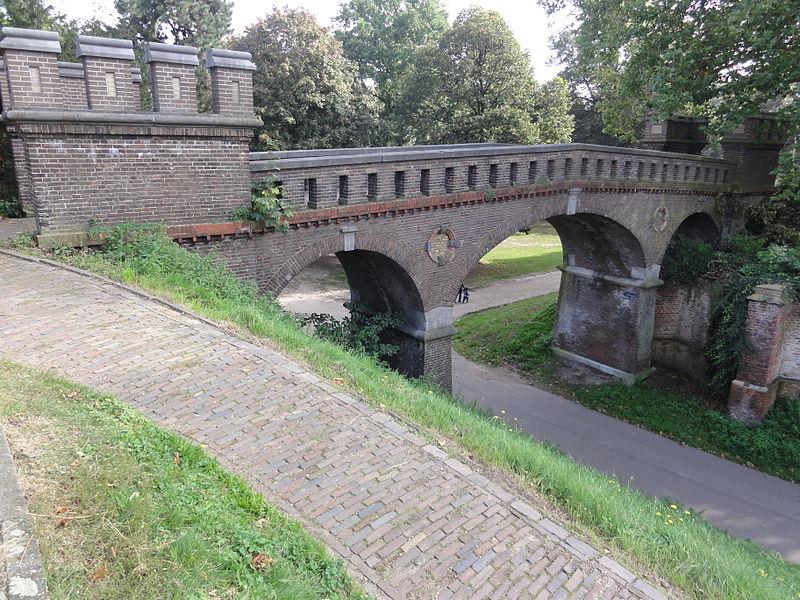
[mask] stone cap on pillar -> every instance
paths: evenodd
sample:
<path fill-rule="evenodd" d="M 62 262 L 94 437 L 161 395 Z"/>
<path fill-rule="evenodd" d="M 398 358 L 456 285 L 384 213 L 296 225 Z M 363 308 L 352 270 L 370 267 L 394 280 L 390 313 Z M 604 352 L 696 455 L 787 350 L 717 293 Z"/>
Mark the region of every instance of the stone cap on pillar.
<path fill-rule="evenodd" d="M 789 301 L 789 292 L 787 286 L 783 284 L 763 284 L 756 286 L 753 294 L 747 297 L 749 301 L 769 303 L 770 304 L 783 305 Z"/>
<path fill-rule="evenodd" d="M 236 51 L 221 49 L 210 49 L 206 51 L 205 62 L 206 68 L 222 68 L 238 70 L 246 70 L 255 71 L 256 67 L 252 60 L 252 55 L 248 52 Z"/>
<path fill-rule="evenodd" d="M 132 68 L 131 69 L 131 75 L 132 81 L 133 83 L 138 85 L 142 83 L 142 79 L 141 70 L 140 68 L 134 68 L 136 67 Z"/>
<path fill-rule="evenodd" d="M 197 48 L 189 46 L 183 46 L 152 42 L 145 42 L 145 48 L 144 61 L 149 64 L 154 62 L 195 66 L 199 65 L 198 53 Z"/>
<path fill-rule="evenodd" d="M 58 33 L 51 31 L 46 31 L 9 27 L 3 27 L 1 31 L 2 37 L 0 44 L 0 49 L 6 49 L 59 54 L 61 50 Z"/>
<path fill-rule="evenodd" d="M 76 57 L 91 57 L 133 61 L 135 58 L 133 50 L 133 43 L 129 40 L 78 35 L 76 39 Z"/>

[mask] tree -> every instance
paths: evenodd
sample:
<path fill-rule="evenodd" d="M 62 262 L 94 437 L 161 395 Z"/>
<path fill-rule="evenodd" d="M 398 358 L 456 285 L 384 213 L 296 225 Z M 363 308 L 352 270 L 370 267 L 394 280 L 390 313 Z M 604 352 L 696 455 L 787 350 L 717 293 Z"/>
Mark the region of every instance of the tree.
<path fill-rule="evenodd" d="M 216 45 L 230 30 L 233 3 L 229 0 L 115 0 L 115 7 L 121 18 L 116 28 L 118 35 L 142 44 L 146 41 L 163 42 L 194 46 L 204 50 Z"/>
<path fill-rule="evenodd" d="M 482 142 L 549 143 L 569 141 L 572 127 L 563 81 L 539 86 L 534 78 L 528 55 L 523 51 L 502 17 L 496 12 L 472 7 L 459 14 L 453 26 L 435 46 L 421 50 L 416 59 L 413 72 L 406 78 L 400 111 L 409 130 L 409 137 L 417 143 L 451 143 Z"/>
<path fill-rule="evenodd" d="M 109 31 L 109 35 L 134 40 L 138 66 L 142 71 L 142 101 L 145 108 L 151 104 L 149 86 L 148 67 L 143 61 L 143 43 L 147 41 L 154 42 L 165 42 L 197 47 L 202 52 L 220 44 L 221 39 L 230 32 L 233 3 L 229 0 L 114 0 L 115 7 L 120 16 L 118 25 Z M 210 106 L 210 80 L 207 70 L 198 65 L 196 73 L 198 84 L 198 102 L 200 110 L 207 110 Z"/>
<path fill-rule="evenodd" d="M 662 117 L 678 114 L 708 118 L 707 133 L 716 140 L 768 105 L 788 130 L 789 142 L 779 165 L 779 190 L 772 205 L 760 210 L 767 235 L 776 242 L 800 241 L 800 77 L 800 24 L 797 0 L 675 0 L 669 3 L 640 0 L 620 3 L 609 0 L 538 0 L 551 12 L 570 7 L 575 22 L 556 37 L 554 47 L 569 72 L 582 81 L 595 97 L 607 131 L 627 141 L 635 141 L 637 125 L 650 113 Z"/>
<path fill-rule="evenodd" d="M 305 10 L 276 9 L 230 41 L 230 48 L 251 52 L 257 69 L 254 75 L 254 95 L 256 108 L 264 123 L 259 147 L 288 149 L 297 148 L 357 146 L 368 145 L 378 136 L 377 104 L 374 97 L 359 81 L 357 66 L 345 57 L 340 43 Z"/>
<path fill-rule="evenodd" d="M 745 117 L 758 113 L 764 103 L 787 98 L 793 99 L 780 111 L 787 117 L 791 112 L 789 105 L 796 105 L 800 72 L 800 26 L 797 3 L 783 0 L 676 0 L 670 3 L 639 0 L 621 3 L 608 0 L 538 0 L 551 12 L 570 7 L 575 21 L 555 38 L 554 47 L 560 59 L 599 96 L 598 104 L 608 131 L 627 139 L 635 139 L 636 127 L 645 115 L 654 112 L 662 116 L 678 113 L 708 117 L 711 135 L 720 135 L 738 126 Z"/>
<path fill-rule="evenodd" d="M 447 15 L 439 0 L 351 0 L 342 4 L 336 20 L 338 28 L 334 35 L 342 44 L 346 56 L 357 64 L 362 82 L 366 84 L 374 84 L 378 97 L 382 104 L 382 115 L 388 116 L 392 115 L 400 83 L 412 67 L 415 54 L 419 48 L 436 42 L 448 28 Z"/>

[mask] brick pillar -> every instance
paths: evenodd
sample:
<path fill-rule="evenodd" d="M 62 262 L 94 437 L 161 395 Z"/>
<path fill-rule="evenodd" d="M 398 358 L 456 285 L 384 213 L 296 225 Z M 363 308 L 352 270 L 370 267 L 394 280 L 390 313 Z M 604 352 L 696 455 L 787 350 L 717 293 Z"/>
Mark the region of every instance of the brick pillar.
<path fill-rule="evenodd" d="M 619 378 L 629 385 L 651 373 L 651 355 L 657 287 L 663 283 L 657 279 L 638 280 L 597 273 L 587 269 L 571 266 L 563 266 L 553 342 L 553 350 L 559 356 L 582 363 Z"/>
<path fill-rule="evenodd" d="M 452 358 L 451 339 L 455 332 L 452 323 L 452 307 L 440 307 L 423 314 L 412 315 L 407 324 L 399 329 L 397 342 L 401 348 L 392 366 L 405 375 L 417 378 L 424 378 L 449 393 L 452 391 Z"/>
<path fill-rule="evenodd" d="M 88 107 L 93 110 L 116 112 L 134 112 L 140 109 L 139 91 L 132 81 L 131 64 L 134 58 L 132 41 L 79 35 L 76 41 L 76 56 L 83 60 Z"/>
<path fill-rule="evenodd" d="M 141 90 L 142 80 L 141 69 L 137 67 L 133 67 L 131 70 L 131 80 L 134 87 L 135 93 L 135 111 L 141 111 Z"/>
<path fill-rule="evenodd" d="M 57 58 L 61 50 L 58 34 L 54 32 L 5 27 L 1 31 L 0 47 L 4 69 L 1 88 L 3 111 L 17 109 L 57 109 L 63 107 L 63 98 Z M 26 213 L 32 214 L 35 209 L 35 199 L 32 187 L 27 153 L 24 141 L 14 128 L 7 128 L 11 142 L 14 171 L 19 193 L 20 202 Z"/>
<path fill-rule="evenodd" d="M 197 49 L 193 47 L 147 42 L 145 46 L 145 61 L 150 67 L 150 77 L 154 108 L 158 112 L 180 112 L 197 113 L 197 85 L 195 67 L 199 64 Z"/>
<path fill-rule="evenodd" d="M 57 58 L 61 50 L 57 32 L 2 27 L 1 47 L 7 80 L 2 91 L 8 90 L 8 98 L 4 100 L 4 110 L 32 108 L 56 109 L 62 107 L 62 95 Z"/>
<path fill-rule="evenodd" d="M 741 190 L 769 190 L 774 187 L 775 177 L 773 172 L 777 166 L 779 154 L 787 138 L 785 131 L 773 117 L 767 114 L 747 118 L 743 124 L 722 139 L 721 145 L 723 158 L 736 164 L 735 174 L 732 182 Z"/>
<path fill-rule="evenodd" d="M 206 52 L 205 65 L 209 69 L 211 80 L 212 106 L 212 112 L 216 114 L 249 116 L 253 116 L 253 94 L 252 75 L 256 68 L 254 64 L 250 53 L 218 49 L 211 49 Z"/>
<path fill-rule="evenodd" d="M 786 324 L 791 315 L 792 309 L 785 286 L 776 284 L 756 286 L 755 293 L 748 297 L 748 309 L 745 327 L 745 349 L 736 380 L 732 381 L 728 402 L 728 411 L 731 416 L 739 420 L 750 422 L 761 420 L 772 406 L 777 394 L 781 352 Z"/>
<path fill-rule="evenodd" d="M 680 117 L 674 117 L 664 120 L 653 119 L 646 121 L 639 146 L 646 149 L 693 154 L 699 155 L 707 144 L 707 139 L 702 129 L 706 122 L 705 120 Z"/>

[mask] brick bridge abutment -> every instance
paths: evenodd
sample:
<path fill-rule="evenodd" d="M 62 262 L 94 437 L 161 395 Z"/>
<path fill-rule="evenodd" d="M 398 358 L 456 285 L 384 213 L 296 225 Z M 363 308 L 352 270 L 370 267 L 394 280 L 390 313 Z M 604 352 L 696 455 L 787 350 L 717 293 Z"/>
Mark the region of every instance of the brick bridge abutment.
<path fill-rule="evenodd" d="M 249 153 L 248 145 L 257 124 L 252 101 L 252 63 L 247 53 L 210 49 L 204 59 L 212 80 L 212 113 L 196 111 L 196 48 L 149 43 L 144 54 L 149 64 L 155 111 L 142 111 L 139 99 L 140 76 L 134 68 L 131 42 L 79 36 L 76 49 L 81 63 L 58 63 L 60 48 L 56 33 L 4 28 L 0 40 L 3 123 L 12 141 L 15 170 L 24 204 L 36 215 L 39 244 L 91 244 L 90 226 L 108 226 L 128 221 L 164 223 L 175 240 L 200 253 L 215 253 L 239 276 L 255 281 L 261 290 L 277 295 L 294 276 L 321 257 L 335 252 L 346 271 L 353 298 L 377 311 L 401 312 L 405 323 L 396 333 L 401 349 L 395 367 L 410 375 L 427 377 L 447 390 L 451 388 L 452 307 L 458 288 L 483 255 L 514 232 L 542 220 L 550 221 L 562 240 L 564 259 L 553 345 L 556 352 L 632 382 L 650 372 L 656 310 L 665 254 L 677 231 L 716 240 L 724 226 L 715 204 L 720 194 L 736 194 L 745 201 L 758 201 L 772 190 L 771 176 L 782 141 L 769 117 L 751 118 L 723 143 L 722 159 L 691 154 L 700 146 L 695 122 L 647 124 L 645 150 L 575 144 L 531 146 L 479 144 Z M 233 210 L 249 202 L 251 184 L 274 180 L 294 212 L 287 233 L 254 231 L 248 224 L 228 220 Z"/>

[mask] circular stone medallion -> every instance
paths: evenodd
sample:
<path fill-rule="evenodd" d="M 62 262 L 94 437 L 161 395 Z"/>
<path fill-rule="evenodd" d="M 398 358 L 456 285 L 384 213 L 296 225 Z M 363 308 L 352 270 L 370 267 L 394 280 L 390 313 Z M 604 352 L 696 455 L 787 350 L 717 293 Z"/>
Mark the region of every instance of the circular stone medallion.
<path fill-rule="evenodd" d="M 653 228 L 656 232 L 660 233 L 665 230 L 667 226 L 669 217 L 669 213 L 667 207 L 662 205 L 655 211 L 653 219 Z"/>
<path fill-rule="evenodd" d="M 426 244 L 426 249 L 429 256 L 433 261 L 441 265 L 446 263 L 453 259 L 455 253 L 454 234 L 452 231 L 442 226 L 434 233 L 430 237 Z"/>

